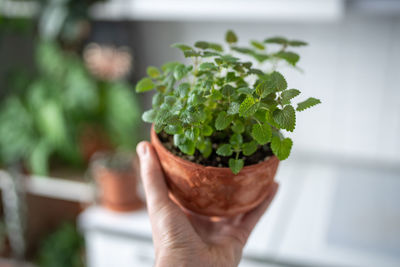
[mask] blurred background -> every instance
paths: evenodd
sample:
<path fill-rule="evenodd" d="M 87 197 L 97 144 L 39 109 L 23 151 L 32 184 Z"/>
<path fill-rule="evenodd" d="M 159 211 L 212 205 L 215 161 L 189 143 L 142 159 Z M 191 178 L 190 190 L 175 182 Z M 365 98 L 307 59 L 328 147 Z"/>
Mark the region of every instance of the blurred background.
<path fill-rule="evenodd" d="M 147 65 L 159 66 L 166 61 L 184 60 L 180 52 L 168 46 L 173 43 L 192 43 L 198 40 L 222 42 L 227 29 L 232 29 L 239 35 L 239 45 L 277 35 L 308 41 L 310 45 L 299 50 L 301 71 L 282 68 L 290 87 L 298 88 L 308 95 L 320 98 L 323 103 L 311 111 L 298 114 L 292 154 L 289 160 L 281 163 L 277 178 L 281 185 L 276 199 L 253 233 L 245 249 L 241 266 L 400 266 L 400 1 L 392 0 L 170 0 L 0 0 L 0 186 L 1 190 L 0 221 L 0 266 L 86 266 L 90 267 L 129 266 L 152 266 L 154 260 L 149 221 L 143 207 L 143 199 L 138 180 L 134 149 L 137 142 L 149 138 L 149 126 L 141 123 L 141 112 L 151 106 L 151 94 L 137 96 L 134 91 L 135 82 L 144 76 Z"/>

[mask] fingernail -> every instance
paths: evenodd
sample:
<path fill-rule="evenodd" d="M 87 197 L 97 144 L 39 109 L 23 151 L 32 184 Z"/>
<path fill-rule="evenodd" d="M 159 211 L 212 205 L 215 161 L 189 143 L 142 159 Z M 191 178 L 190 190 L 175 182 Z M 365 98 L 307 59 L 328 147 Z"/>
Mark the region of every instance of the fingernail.
<path fill-rule="evenodd" d="M 137 147 L 137 152 L 139 155 L 140 156 L 145 156 L 147 152 L 147 145 L 143 143 L 140 143 Z"/>

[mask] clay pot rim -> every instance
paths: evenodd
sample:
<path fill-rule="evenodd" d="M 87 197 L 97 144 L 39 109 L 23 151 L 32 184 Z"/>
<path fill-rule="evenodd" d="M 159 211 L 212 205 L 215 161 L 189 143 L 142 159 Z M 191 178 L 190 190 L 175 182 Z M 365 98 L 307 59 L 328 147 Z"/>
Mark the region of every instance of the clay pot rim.
<path fill-rule="evenodd" d="M 154 129 L 154 123 L 151 128 L 151 142 L 158 146 L 159 147 L 172 158 L 176 161 L 177 161 L 181 164 L 185 165 L 190 168 L 195 168 L 200 169 L 198 168 L 206 169 L 211 171 L 220 172 L 227 172 L 232 173 L 232 172 L 229 167 L 221 167 L 207 166 L 200 164 L 195 163 L 184 159 L 171 153 L 162 143 L 159 139 L 157 134 Z M 254 169 L 256 169 L 260 168 L 264 165 L 271 165 L 274 160 L 279 161 L 277 157 L 274 155 L 268 157 L 268 159 L 256 164 L 248 165 L 243 167 L 239 174 L 244 171 L 246 172 L 251 171 Z"/>

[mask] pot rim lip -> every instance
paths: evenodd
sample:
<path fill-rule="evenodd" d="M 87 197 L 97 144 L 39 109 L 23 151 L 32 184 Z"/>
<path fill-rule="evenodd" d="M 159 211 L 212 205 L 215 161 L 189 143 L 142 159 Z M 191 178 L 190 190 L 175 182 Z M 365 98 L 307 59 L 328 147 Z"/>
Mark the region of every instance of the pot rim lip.
<path fill-rule="evenodd" d="M 154 129 L 154 124 L 152 124 L 151 129 L 151 142 L 160 147 L 163 152 L 168 154 L 170 157 L 184 165 L 185 165 L 191 168 L 199 168 L 206 169 L 211 171 L 224 172 L 228 171 L 231 172 L 230 168 L 228 167 L 221 167 L 207 166 L 189 161 L 175 155 L 168 150 L 162 143 L 159 139 L 157 134 Z M 256 164 L 254 164 L 248 165 L 243 167 L 239 174 L 244 171 L 251 171 L 251 170 L 260 168 L 262 166 L 267 165 L 271 165 L 274 161 L 278 161 L 279 163 L 279 159 L 274 155 L 268 157 L 268 159 Z"/>

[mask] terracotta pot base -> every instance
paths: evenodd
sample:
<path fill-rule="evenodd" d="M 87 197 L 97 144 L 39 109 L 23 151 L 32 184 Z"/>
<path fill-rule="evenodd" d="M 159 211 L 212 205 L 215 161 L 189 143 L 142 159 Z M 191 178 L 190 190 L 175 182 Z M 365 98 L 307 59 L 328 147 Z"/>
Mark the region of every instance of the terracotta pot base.
<path fill-rule="evenodd" d="M 229 168 L 205 166 L 188 161 L 174 155 L 163 146 L 153 128 L 151 131 L 151 141 L 156 151 L 165 174 L 166 181 L 171 193 L 178 204 L 183 207 L 195 213 L 208 216 L 229 217 L 244 213 L 252 209 L 261 203 L 270 192 L 270 186 L 272 183 L 279 164 L 279 160 L 274 155 L 265 161 L 257 164 L 246 166 L 235 176 Z"/>

